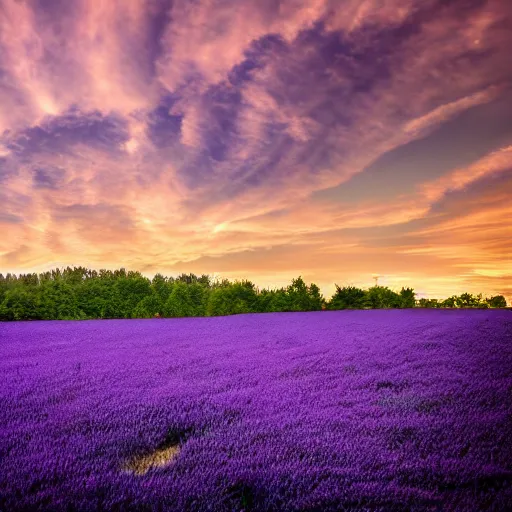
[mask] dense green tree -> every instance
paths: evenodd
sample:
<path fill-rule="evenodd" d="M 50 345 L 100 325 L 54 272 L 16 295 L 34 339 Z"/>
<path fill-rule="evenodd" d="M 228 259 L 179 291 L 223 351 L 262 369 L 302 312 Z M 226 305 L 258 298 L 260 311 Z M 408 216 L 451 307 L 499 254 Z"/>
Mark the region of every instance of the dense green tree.
<path fill-rule="evenodd" d="M 201 276 L 197 278 L 197 282 L 206 288 L 210 288 L 212 285 L 212 281 L 209 275 L 205 274 L 202 274 Z"/>
<path fill-rule="evenodd" d="M 267 289 L 262 289 L 258 295 L 257 312 L 270 312 L 271 303 L 273 298 L 274 292 L 275 291 Z"/>
<path fill-rule="evenodd" d="M 291 307 L 289 297 L 286 288 L 276 289 L 273 295 L 270 312 L 284 312 L 291 311 Z"/>
<path fill-rule="evenodd" d="M 82 318 L 86 315 L 79 310 L 74 287 L 63 279 L 59 279 L 55 281 L 47 281 L 41 284 L 38 294 L 39 298 L 38 303 L 38 317 L 48 320 L 53 319 L 58 319 L 65 320 Z"/>
<path fill-rule="evenodd" d="M 291 284 L 285 288 L 260 290 L 250 281 L 213 280 L 208 275 L 182 274 L 175 278 L 158 274 L 150 281 L 138 272 L 128 271 L 124 268 L 113 270 L 102 269 L 97 271 L 81 267 L 68 267 L 64 269 L 55 269 L 38 274 L 33 273 L 0 275 L 0 319 L 7 320 L 42 319 L 123 318 L 143 317 L 148 318 L 156 315 L 175 316 L 229 315 L 239 313 L 262 312 L 313 311 L 322 309 L 326 304 L 318 286 L 314 284 L 307 285 L 301 277 L 292 280 Z M 327 305 L 329 309 L 364 308 L 406 308 L 415 306 L 414 289 L 404 287 L 397 293 L 384 286 L 375 286 L 367 290 L 349 286 L 341 288 L 336 285 L 336 291 Z M 421 298 L 418 302 L 419 307 L 479 308 L 494 307 L 506 307 L 506 299 L 501 295 L 483 299 L 481 295 L 463 294 L 442 300 Z"/>
<path fill-rule="evenodd" d="M 425 298 L 420 298 L 417 302 L 417 306 L 421 308 L 425 308 L 429 307 L 428 304 L 429 299 Z"/>
<path fill-rule="evenodd" d="M 401 305 L 401 296 L 387 287 L 381 286 L 374 286 L 369 288 L 366 294 L 366 302 L 367 306 L 373 309 L 388 308 L 399 308 Z"/>
<path fill-rule="evenodd" d="M 98 277 L 103 281 L 111 281 L 115 279 L 114 273 L 110 270 L 106 269 L 100 269 Z"/>
<path fill-rule="evenodd" d="M 283 312 L 290 311 L 290 307 L 289 300 L 286 289 L 282 288 L 278 289 L 264 289 L 259 293 L 257 309 L 258 312 Z"/>
<path fill-rule="evenodd" d="M 300 275 L 297 279 L 292 279 L 292 283 L 288 287 L 286 291 L 288 299 L 288 311 L 305 311 L 309 310 L 309 297 L 307 285 L 304 281 Z"/>
<path fill-rule="evenodd" d="M 3 301 L 0 305 L 0 319 L 5 320 L 19 320 L 36 319 L 40 318 L 37 305 L 37 298 L 35 294 L 21 285 L 17 285 L 9 288 L 4 295 Z"/>
<path fill-rule="evenodd" d="M 336 289 L 334 294 L 328 304 L 328 309 L 334 310 L 349 309 L 363 309 L 366 305 L 366 292 L 359 288 L 352 286 L 346 286 L 342 288 L 336 284 Z"/>
<path fill-rule="evenodd" d="M 403 308 L 411 308 L 415 307 L 416 303 L 415 293 L 413 289 L 411 288 L 404 288 L 403 286 L 399 293 L 400 297 L 400 307 Z"/>
<path fill-rule="evenodd" d="M 225 284 L 212 290 L 209 296 L 206 312 L 208 316 L 215 316 L 254 312 L 258 311 L 258 298 L 255 286 L 251 281 L 237 281 L 227 286 Z"/>
<path fill-rule="evenodd" d="M 189 274 L 183 273 L 177 276 L 176 280 L 177 282 L 181 282 L 185 284 L 190 284 L 198 282 L 198 278 L 195 274 L 191 273 Z"/>
<path fill-rule="evenodd" d="M 0 304 L 2 304 L 4 298 L 8 288 L 8 284 L 7 280 L 4 275 L 0 273 Z"/>
<path fill-rule="evenodd" d="M 139 273 L 129 272 L 128 274 L 119 276 L 116 280 L 113 289 L 112 304 L 113 310 L 111 316 L 121 318 L 130 318 L 135 308 L 140 301 L 151 293 L 151 284 L 150 280 L 144 277 Z"/>
<path fill-rule="evenodd" d="M 324 303 L 324 300 L 317 285 L 311 283 L 308 287 L 300 275 L 297 279 L 292 279 L 292 283 L 287 287 L 286 292 L 288 300 L 288 311 L 316 311 L 321 310 Z"/>
<path fill-rule="evenodd" d="M 458 308 L 485 308 L 489 305 L 482 299 L 482 295 L 473 295 L 469 293 L 464 293 L 454 299 Z"/>
<path fill-rule="evenodd" d="M 50 271 L 52 280 L 58 280 L 62 278 L 62 273 L 60 269 L 59 268 L 55 268 Z"/>
<path fill-rule="evenodd" d="M 172 291 L 173 284 L 173 280 L 170 280 L 161 274 L 157 273 L 153 278 L 151 285 L 152 289 L 157 293 L 163 303 L 165 303 Z"/>
<path fill-rule="evenodd" d="M 441 302 L 441 307 L 446 308 L 453 308 L 457 307 L 457 298 L 456 296 L 452 296 L 445 299 Z"/>
<path fill-rule="evenodd" d="M 491 296 L 490 298 L 486 298 L 485 300 L 491 308 L 503 308 L 507 307 L 507 303 L 505 297 L 502 295 L 497 295 L 495 296 Z"/>
<path fill-rule="evenodd" d="M 420 298 L 418 302 L 418 306 L 424 308 L 440 308 L 442 304 L 437 300 L 439 299 L 432 298 L 434 299 Z"/>
<path fill-rule="evenodd" d="M 468 293 L 464 293 L 458 296 L 454 295 L 443 300 L 422 298 L 418 302 L 419 307 L 435 308 L 439 307 L 446 308 L 495 308 L 506 307 L 507 303 L 505 297 L 501 295 L 483 299 L 481 294 L 475 295 Z"/>
<path fill-rule="evenodd" d="M 188 292 L 192 303 L 194 307 L 194 316 L 205 316 L 210 290 L 199 280 L 188 285 Z"/>
<path fill-rule="evenodd" d="M 86 318 L 107 318 L 110 311 L 110 305 L 112 301 L 112 296 L 113 290 L 111 284 L 107 281 L 97 278 L 88 278 L 80 286 L 76 288 L 76 298 L 78 311 L 81 311 Z"/>
<path fill-rule="evenodd" d="M 126 278 L 127 276 L 127 272 L 125 268 L 121 268 L 119 269 L 115 269 L 113 272 L 113 276 L 115 279 Z"/>
<path fill-rule="evenodd" d="M 164 316 L 171 317 L 185 317 L 200 316 L 205 314 L 205 305 L 207 298 L 205 290 L 201 285 L 196 282 L 187 285 L 183 280 L 178 280 L 174 283 L 172 291 L 164 307 Z"/>
<path fill-rule="evenodd" d="M 18 283 L 23 285 L 28 288 L 32 287 L 33 288 L 37 287 L 39 283 L 38 275 L 36 273 L 32 273 L 30 274 L 24 274 L 20 275 L 18 279 Z"/>
<path fill-rule="evenodd" d="M 83 267 L 68 267 L 63 270 L 62 275 L 63 280 L 72 285 L 77 285 L 82 283 L 87 277 L 89 270 Z"/>
<path fill-rule="evenodd" d="M 319 287 L 314 283 L 310 283 L 308 288 L 309 302 L 309 311 L 318 311 L 322 310 L 325 305 L 325 300 L 321 292 Z"/>
<path fill-rule="evenodd" d="M 156 316 L 163 316 L 164 307 L 164 303 L 162 299 L 158 293 L 153 290 L 150 295 L 145 296 L 137 305 L 134 309 L 132 313 L 132 318 L 152 318 Z"/>

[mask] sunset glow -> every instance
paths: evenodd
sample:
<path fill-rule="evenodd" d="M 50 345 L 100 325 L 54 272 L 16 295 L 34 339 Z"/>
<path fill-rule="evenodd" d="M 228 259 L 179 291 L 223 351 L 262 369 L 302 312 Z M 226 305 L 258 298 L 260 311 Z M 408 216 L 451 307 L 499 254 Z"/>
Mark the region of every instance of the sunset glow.
<path fill-rule="evenodd" d="M 0 0 L 0 271 L 17 273 L 70 265 L 141 270 L 145 274 L 210 273 L 229 278 L 249 278 L 260 286 L 281 286 L 300 274 L 329 294 L 335 283 L 370 287 L 378 274 L 380 284 L 392 287 L 413 286 L 420 297 L 442 297 L 463 292 L 503 295 L 512 301 L 512 73 L 512 3 L 501 0 L 444 2 L 440 0 L 240 0 L 136 0 L 22 1 Z"/>

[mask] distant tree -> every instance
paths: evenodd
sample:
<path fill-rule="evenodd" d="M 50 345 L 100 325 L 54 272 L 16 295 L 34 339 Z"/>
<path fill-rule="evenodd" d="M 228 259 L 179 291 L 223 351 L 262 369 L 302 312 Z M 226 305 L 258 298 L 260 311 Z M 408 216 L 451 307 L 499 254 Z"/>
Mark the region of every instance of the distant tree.
<path fill-rule="evenodd" d="M 281 288 L 279 289 L 263 289 L 258 295 L 258 302 L 256 308 L 258 312 L 283 312 L 290 311 L 290 307 L 289 300 L 286 289 Z"/>
<path fill-rule="evenodd" d="M 156 315 L 161 316 L 163 313 L 164 307 L 164 303 L 159 295 L 156 291 L 152 291 L 150 295 L 145 296 L 136 306 L 131 315 L 134 318 L 152 318 L 156 316 Z"/>
<path fill-rule="evenodd" d="M 418 306 L 424 308 L 440 308 L 442 304 L 438 301 L 439 300 L 434 298 L 432 299 L 422 298 L 418 300 Z"/>
<path fill-rule="evenodd" d="M 205 316 L 209 293 L 210 293 L 208 287 L 204 283 L 204 282 L 199 279 L 195 282 L 191 283 L 188 287 L 188 291 L 191 302 L 194 307 L 194 316 Z"/>
<path fill-rule="evenodd" d="M 95 279 L 99 278 L 98 277 L 98 273 L 96 270 L 92 269 L 87 269 L 86 272 L 86 277 L 85 275 L 86 280 Z"/>
<path fill-rule="evenodd" d="M 367 290 L 349 286 L 341 288 L 336 285 L 336 291 L 327 304 L 315 283 L 308 284 L 299 276 L 286 288 L 260 290 L 250 281 L 245 280 L 232 282 L 226 279 L 212 279 L 207 275 L 181 274 L 176 278 L 156 274 L 151 281 L 138 272 L 122 268 L 114 270 L 101 269 L 97 271 L 81 267 L 67 267 L 62 270 L 58 268 L 38 274 L 33 273 L 0 275 L 0 320 L 110 318 L 131 318 L 135 317 L 224 315 L 257 312 L 314 311 L 324 309 L 413 307 L 415 303 L 414 289 L 404 287 L 397 293 L 384 286 L 375 286 Z M 464 293 L 459 296 L 452 296 L 442 301 L 422 298 L 418 300 L 418 306 L 423 307 L 475 308 L 506 307 L 506 299 L 501 295 L 483 299 L 481 294 L 475 295 Z"/>
<path fill-rule="evenodd" d="M 459 296 L 455 298 L 455 302 L 458 308 L 485 308 L 489 306 L 482 298 L 481 294 L 475 296 L 469 293 L 464 293 Z"/>
<path fill-rule="evenodd" d="M 125 268 L 121 268 L 113 271 L 113 277 L 116 279 L 125 278 L 127 277 L 127 273 Z"/>
<path fill-rule="evenodd" d="M 494 308 L 503 308 L 507 307 L 507 303 L 505 297 L 502 295 L 497 295 L 495 296 L 491 296 L 490 298 L 486 298 L 485 300 L 489 306 L 489 307 Z"/>
<path fill-rule="evenodd" d="M 482 309 L 486 309 L 490 307 L 490 306 L 487 301 L 483 298 L 482 294 L 481 293 L 476 295 L 476 299 L 475 304 L 473 307 Z"/>
<path fill-rule="evenodd" d="M 373 309 L 386 308 L 399 308 L 401 305 L 401 298 L 399 294 L 394 292 L 387 287 L 381 286 L 376 285 L 368 289 L 366 296 L 366 303 L 369 307 Z"/>
<path fill-rule="evenodd" d="M 40 318 L 35 294 L 26 289 L 21 284 L 8 289 L 5 294 L 3 301 L 0 305 L 0 319 L 5 320 L 19 320 L 36 319 Z"/>
<path fill-rule="evenodd" d="M 2 304 L 5 294 L 8 288 L 8 284 L 7 280 L 4 275 L 0 273 L 0 305 Z"/>
<path fill-rule="evenodd" d="M 258 295 L 257 310 L 259 312 L 271 312 L 271 303 L 274 295 L 274 291 L 269 289 L 262 289 Z"/>
<path fill-rule="evenodd" d="M 192 273 L 188 274 L 182 273 L 176 279 L 177 282 L 181 282 L 187 284 L 191 284 L 195 282 L 197 282 L 198 279 L 196 275 Z"/>
<path fill-rule="evenodd" d="M 188 285 L 182 280 L 178 280 L 174 283 L 172 291 L 164 307 L 164 316 L 171 317 L 184 317 L 201 316 L 205 314 L 205 305 L 207 298 L 206 289 L 197 282 Z"/>
<path fill-rule="evenodd" d="M 153 290 L 157 293 L 163 303 L 165 303 L 172 291 L 173 282 L 169 280 L 161 274 L 156 274 L 152 280 L 151 286 Z"/>
<path fill-rule="evenodd" d="M 457 298 L 456 296 L 452 296 L 445 299 L 441 302 L 441 307 L 446 308 L 453 308 L 458 307 L 457 304 Z"/>
<path fill-rule="evenodd" d="M 361 309 L 365 307 L 366 303 L 366 292 L 359 288 L 352 286 L 346 286 L 342 288 L 336 284 L 335 285 L 336 289 L 328 304 L 328 308 L 332 310 L 351 309 Z"/>
<path fill-rule="evenodd" d="M 213 316 L 228 315 L 244 313 L 257 312 L 259 307 L 258 298 L 254 284 L 249 281 L 236 281 L 229 286 L 224 285 L 212 290 L 209 296 L 206 312 L 208 316 Z"/>
<path fill-rule="evenodd" d="M 202 274 L 201 276 L 197 278 L 197 282 L 206 288 L 210 288 L 212 284 L 212 281 L 209 275 L 205 274 Z"/>
<path fill-rule="evenodd" d="M 292 283 L 288 286 L 286 290 L 288 306 L 288 311 L 321 311 L 324 300 L 317 285 L 313 283 L 308 286 L 304 281 L 300 275 L 297 279 L 292 279 Z"/>
<path fill-rule="evenodd" d="M 86 318 L 108 318 L 110 313 L 114 313 L 111 309 L 113 289 L 109 281 L 98 277 L 86 279 L 75 291 L 77 305 L 77 309 L 82 312 Z"/>
<path fill-rule="evenodd" d="M 56 281 L 61 279 L 62 277 L 62 273 L 60 269 L 58 268 L 54 269 L 53 269 L 50 271 L 51 275 L 51 280 L 52 280 Z"/>
<path fill-rule="evenodd" d="M 54 319 L 67 320 L 84 318 L 86 314 L 79 310 L 78 304 L 75 291 L 76 287 L 74 287 L 63 278 L 56 280 L 52 280 L 42 283 L 38 291 L 38 316 L 43 319 L 49 320 Z"/>
<path fill-rule="evenodd" d="M 221 279 L 218 279 L 218 278 L 211 282 L 211 287 L 215 289 L 220 288 L 228 287 L 232 285 L 232 282 L 225 278 Z"/>
<path fill-rule="evenodd" d="M 308 311 L 309 299 L 307 285 L 300 275 L 297 279 L 292 279 L 292 283 L 288 286 L 287 290 L 288 302 L 288 306 L 290 311 Z"/>
<path fill-rule="evenodd" d="M 321 292 L 319 287 L 314 283 L 310 283 L 308 288 L 309 300 L 309 311 L 319 311 L 325 308 L 325 300 Z"/>
<path fill-rule="evenodd" d="M 88 272 L 87 268 L 81 267 L 68 267 L 62 271 L 62 276 L 63 280 L 72 285 L 77 285 L 82 283 L 86 279 Z"/>
<path fill-rule="evenodd" d="M 411 308 L 415 307 L 416 303 L 415 294 L 414 290 L 411 288 L 404 288 L 403 286 L 399 293 L 400 297 L 400 307 L 403 308 Z"/>
<path fill-rule="evenodd" d="M 271 303 L 271 307 L 270 312 L 284 312 L 293 311 L 291 306 L 289 297 L 286 288 L 282 288 L 274 291 L 273 296 Z"/>
<path fill-rule="evenodd" d="M 169 317 L 182 317 L 193 316 L 193 309 L 188 292 L 187 285 L 181 281 L 176 281 L 173 286 L 173 289 L 164 306 L 164 316 Z"/>
<path fill-rule="evenodd" d="M 117 278 L 113 286 L 112 305 L 112 309 L 109 316 L 120 318 L 130 318 L 135 308 L 140 301 L 151 293 L 151 284 L 150 280 L 144 277 L 139 272 L 131 272 L 127 273 L 119 273 Z"/>
<path fill-rule="evenodd" d="M 31 288 L 30 287 L 34 288 L 38 286 L 39 282 L 38 275 L 35 273 L 32 273 L 28 274 L 24 274 L 20 275 L 18 279 L 18 283 L 23 285 L 27 288 Z"/>
<path fill-rule="evenodd" d="M 420 298 L 417 303 L 418 307 L 425 308 L 429 307 L 428 306 L 428 300 L 430 299 L 424 298 Z"/>
<path fill-rule="evenodd" d="M 104 269 L 100 269 L 99 274 L 99 279 L 103 280 L 104 281 L 111 281 L 115 279 L 114 273 L 110 270 Z"/>

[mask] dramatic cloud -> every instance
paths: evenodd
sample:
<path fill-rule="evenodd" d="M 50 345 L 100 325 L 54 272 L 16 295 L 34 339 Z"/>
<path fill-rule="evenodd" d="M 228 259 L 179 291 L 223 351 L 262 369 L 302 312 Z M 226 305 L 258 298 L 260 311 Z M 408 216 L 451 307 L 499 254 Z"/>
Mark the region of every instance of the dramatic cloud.
<path fill-rule="evenodd" d="M 392 286 L 413 284 L 424 293 L 439 295 L 466 290 L 511 294 L 509 204 L 512 164 L 512 68 L 508 50 L 512 45 L 512 7 L 501 0 L 446 2 L 439 0 L 281 0 L 220 0 L 40 1 L 2 2 L 0 15 L 0 271 L 20 271 L 66 264 L 137 268 L 148 272 L 221 272 L 230 277 L 249 277 L 264 285 L 278 285 L 299 273 L 320 283 L 327 292 L 333 281 L 370 285 L 373 273 Z"/>

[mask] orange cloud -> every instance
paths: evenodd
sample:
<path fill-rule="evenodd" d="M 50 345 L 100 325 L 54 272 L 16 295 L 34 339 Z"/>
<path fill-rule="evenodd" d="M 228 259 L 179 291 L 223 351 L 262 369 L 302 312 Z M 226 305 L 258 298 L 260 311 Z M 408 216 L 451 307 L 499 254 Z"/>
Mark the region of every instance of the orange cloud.
<path fill-rule="evenodd" d="M 497 292 L 510 273 L 506 249 L 508 208 L 503 195 L 510 185 L 500 180 L 501 191 L 490 183 L 510 170 L 510 145 L 436 179 L 426 179 L 411 193 L 353 203 L 318 200 L 311 193 L 343 184 L 388 152 L 425 137 L 470 109 L 485 107 L 508 93 L 511 81 L 508 50 L 512 39 L 506 27 L 511 15 L 502 2 L 493 0 L 463 9 L 449 4 L 435 12 L 432 3 L 403 0 L 333 2 L 328 0 L 271 2 L 175 1 L 171 7 L 144 1 L 114 1 L 71 3 L 57 13 L 28 2 L 8 2 L 0 14 L 0 201 L 0 269 L 42 268 L 52 262 L 73 262 L 101 266 L 140 266 L 153 271 L 191 268 L 198 272 L 219 270 L 229 276 L 260 276 L 265 283 L 280 283 L 298 272 L 325 284 L 333 279 L 365 283 L 358 275 L 382 272 L 392 285 L 418 282 L 433 293 L 484 284 Z M 470 202 L 461 197 L 485 186 L 491 187 L 489 194 L 472 193 Z M 412 161 L 410 173 L 421 171 L 421 162 Z"/>
<path fill-rule="evenodd" d="M 484 177 L 508 171 L 512 168 L 512 145 L 491 153 L 467 168 L 462 169 L 458 169 L 449 174 L 433 182 L 422 185 L 421 191 L 429 201 L 433 202 L 443 196 L 446 192 L 451 191 L 459 190 Z"/>

